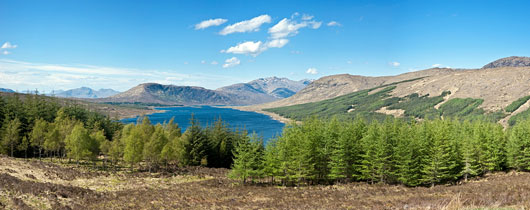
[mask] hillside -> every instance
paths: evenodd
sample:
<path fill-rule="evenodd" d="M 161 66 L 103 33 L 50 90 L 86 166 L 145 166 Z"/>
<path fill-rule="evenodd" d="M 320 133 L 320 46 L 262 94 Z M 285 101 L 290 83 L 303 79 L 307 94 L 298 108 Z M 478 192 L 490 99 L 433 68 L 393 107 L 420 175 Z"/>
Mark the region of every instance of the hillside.
<path fill-rule="evenodd" d="M 530 66 L 530 57 L 522 57 L 516 56 L 512 56 L 510 57 L 502 58 L 485 65 L 485 66 L 481 67 L 485 69 L 487 68 L 491 68 L 508 67 L 525 67 Z"/>
<path fill-rule="evenodd" d="M 112 89 L 104 89 L 94 90 L 90 88 L 86 87 L 83 87 L 74 89 L 67 90 L 65 91 L 61 90 L 54 92 L 54 95 L 58 97 L 71 98 L 103 98 L 115 95 L 121 92 L 119 92 Z"/>
<path fill-rule="evenodd" d="M 313 114 L 324 116 L 340 115 L 352 117 L 358 114 L 367 115 L 380 118 L 385 115 L 391 115 L 399 117 L 410 117 L 423 118 L 427 115 L 434 116 L 468 118 L 472 119 L 480 116 L 503 123 L 513 125 L 517 119 L 530 115 L 528 97 L 530 93 L 530 67 L 525 66 L 521 67 L 501 67 L 466 70 L 432 69 L 404 74 L 391 77 L 377 77 L 373 78 L 359 77 L 358 81 L 362 82 L 341 84 L 337 79 L 332 80 L 328 78 L 354 78 L 354 76 L 337 75 L 319 79 L 303 90 L 291 97 L 277 102 L 256 106 L 262 109 L 295 119 L 300 119 Z M 412 77 L 418 80 L 400 82 L 390 86 L 390 81 L 401 80 Z M 320 89 L 315 88 L 317 84 L 322 84 L 326 81 L 334 81 Z M 354 90 L 344 95 L 330 99 L 328 98 L 347 92 L 347 90 Z M 355 83 L 360 91 L 355 91 Z M 461 113 L 457 110 L 466 110 Z"/>
<path fill-rule="evenodd" d="M 395 76 L 388 76 L 374 77 L 344 74 L 326 76 L 314 81 L 301 90 L 299 92 L 288 98 L 276 101 L 270 103 L 262 104 L 255 106 L 259 109 L 286 106 L 324 100 L 332 98 L 357 91 L 406 80 L 422 77 L 442 75 L 457 71 L 457 70 L 442 68 L 434 68 L 421 71 L 405 73 Z"/>
<path fill-rule="evenodd" d="M 256 104 L 273 101 L 290 96 L 303 88 L 308 84 L 308 80 L 294 81 L 284 78 L 271 77 L 255 80 L 248 83 L 240 83 L 220 88 L 216 90 L 212 90 L 200 87 L 185 86 L 165 85 L 153 83 L 149 83 L 141 84 L 125 92 L 107 98 L 95 100 L 99 102 L 128 103 L 138 103 L 168 105 L 245 105 Z"/>
<path fill-rule="evenodd" d="M 231 104 L 235 102 L 229 95 L 212 90 L 206 89 L 201 87 L 185 86 L 164 85 L 153 83 L 144 83 L 124 92 L 110 97 L 98 100 L 98 101 L 109 102 L 123 102 L 132 103 L 136 102 L 153 104 L 174 105 L 196 105 L 200 104 L 209 105 L 218 105 Z"/>

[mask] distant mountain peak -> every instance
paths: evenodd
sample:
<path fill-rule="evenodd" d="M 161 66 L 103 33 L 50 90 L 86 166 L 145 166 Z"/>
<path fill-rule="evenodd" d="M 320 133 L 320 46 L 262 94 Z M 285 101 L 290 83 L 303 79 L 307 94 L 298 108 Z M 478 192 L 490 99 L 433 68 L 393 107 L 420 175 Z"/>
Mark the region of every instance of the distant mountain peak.
<path fill-rule="evenodd" d="M 111 96 L 119 93 L 120 92 L 110 89 L 103 89 L 95 90 L 88 87 L 83 87 L 67 90 L 65 91 L 61 90 L 53 91 L 53 95 L 58 96 L 56 97 L 73 98 L 103 98 Z"/>
<path fill-rule="evenodd" d="M 499 59 L 487 64 L 483 67 L 481 68 L 486 69 L 491 68 L 510 67 L 526 67 L 530 66 L 530 57 L 515 56 L 512 56 L 508 57 Z"/>

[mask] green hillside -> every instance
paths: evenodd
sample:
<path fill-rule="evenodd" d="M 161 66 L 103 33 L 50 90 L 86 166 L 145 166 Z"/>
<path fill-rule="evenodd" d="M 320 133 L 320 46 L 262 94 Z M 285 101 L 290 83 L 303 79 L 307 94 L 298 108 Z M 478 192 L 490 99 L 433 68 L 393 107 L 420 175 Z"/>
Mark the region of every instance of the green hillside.
<path fill-rule="evenodd" d="M 447 101 L 435 109 L 435 106 L 443 102 L 445 96 L 452 93 L 446 90 L 437 96 L 430 96 L 428 95 L 420 96 L 416 92 L 404 97 L 393 97 L 390 93 L 396 87 L 394 82 L 394 84 L 359 91 L 334 98 L 322 101 L 276 108 L 264 109 L 266 111 L 276 113 L 284 117 L 298 120 L 302 120 L 311 116 L 317 116 L 326 118 L 336 116 L 341 119 L 352 119 L 357 117 L 361 117 L 370 120 L 380 120 L 394 116 L 381 113 L 376 111 L 384 107 L 388 110 L 402 110 L 402 117 L 409 118 L 421 119 L 456 118 L 464 120 L 475 120 L 480 119 L 492 122 L 496 122 L 508 115 L 504 111 L 492 112 L 488 112 L 478 107 L 483 103 L 483 99 L 467 98 L 455 98 Z"/>

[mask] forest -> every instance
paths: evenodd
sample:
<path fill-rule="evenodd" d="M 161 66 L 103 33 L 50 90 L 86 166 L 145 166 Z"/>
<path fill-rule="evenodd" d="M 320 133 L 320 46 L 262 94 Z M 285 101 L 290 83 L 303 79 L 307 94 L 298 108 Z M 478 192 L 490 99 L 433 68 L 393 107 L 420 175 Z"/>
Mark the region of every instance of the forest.
<path fill-rule="evenodd" d="M 511 170 L 530 171 L 530 120 L 522 121 L 506 131 L 500 124 L 483 121 L 464 121 L 456 119 L 441 119 L 421 121 L 386 118 L 383 122 L 377 121 L 367 123 L 359 118 L 353 121 L 345 122 L 332 118 L 328 120 L 313 117 L 305 120 L 300 124 L 293 123 L 285 127 L 281 136 L 268 142 L 264 148 L 259 140 L 251 138 L 235 147 L 233 168 L 230 175 L 244 182 L 250 181 L 293 186 L 317 184 L 326 184 L 350 182 L 359 182 L 394 184 L 402 184 L 408 186 L 432 186 L 436 184 L 451 184 L 490 172 Z"/>
<path fill-rule="evenodd" d="M 231 130 L 226 123 L 219 119 L 214 124 L 204 128 L 192 117 L 190 127 L 183 133 L 177 124 L 172 121 L 162 124 L 152 125 L 147 117 L 139 118 L 138 123 L 124 125 L 120 122 L 98 113 L 77 105 L 62 105 L 55 98 L 36 95 L 17 95 L 0 97 L 1 144 L 0 148 L 2 153 L 15 157 L 58 158 L 65 158 L 76 163 L 90 161 L 94 163 L 101 159 L 105 167 L 110 166 L 115 168 L 120 163 L 127 163 L 131 169 L 168 170 L 173 167 L 192 166 L 222 167 L 227 168 L 231 166 L 233 157 L 232 153 L 235 143 L 249 137 L 245 130 Z"/>
<path fill-rule="evenodd" d="M 289 186 L 359 182 L 394 184 L 410 186 L 432 186 L 438 184 L 454 183 L 491 172 L 512 170 L 530 171 L 530 121 L 524 120 L 505 130 L 500 124 L 482 120 L 466 120 L 450 118 L 418 121 L 411 119 L 389 118 L 367 122 L 362 117 L 346 120 L 333 117 L 328 118 L 315 116 L 307 118 L 301 123 L 293 123 L 286 126 L 281 135 L 265 143 L 257 134 L 249 134 L 243 130 L 234 130 L 221 120 L 217 120 L 214 124 L 203 127 L 192 117 L 190 126 L 183 133 L 180 127 L 171 120 L 165 123 L 153 125 L 147 117 L 139 118 L 138 123 L 124 125 L 118 121 L 76 105 L 62 105 L 53 98 L 36 95 L 12 96 L 0 97 L 1 153 L 20 158 L 60 158 L 76 164 L 100 163 L 104 170 L 113 169 L 126 165 L 130 170 L 157 171 L 170 171 L 178 167 L 195 166 L 231 168 L 230 177 L 245 183 L 264 183 Z"/>

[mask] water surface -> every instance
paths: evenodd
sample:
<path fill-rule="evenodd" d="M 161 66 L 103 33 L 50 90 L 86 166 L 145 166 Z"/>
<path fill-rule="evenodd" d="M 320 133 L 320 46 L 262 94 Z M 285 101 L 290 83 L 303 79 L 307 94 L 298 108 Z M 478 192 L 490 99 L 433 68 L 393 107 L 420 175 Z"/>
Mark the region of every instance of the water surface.
<path fill-rule="evenodd" d="M 230 128 L 234 129 L 238 128 L 240 129 L 244 128 L 250 132 L 248 133 L 255 132 L 263 137 L 265 141 L 280 134 L 283 128 L 284 124 L 278 121 L 274 120 L 269 116 L 254 112 L 242 111 L 234 109 L 208 106 L 188 106 L 184 107 L 172 107 L 156 108 L 160 110 L 166 110 L 166 112 L 147 115 L 152 124 L 168 122 L 173 116 L 175 121 L 182 129 L 182 133 L 190 125 L 189 120 L 192 114 L 200 123 L 204 127 L 212 124 L 219 118 L 229 124 Z M 122 119 L 121 122 L 126 123 L 136 123 L 137 118 L 129 118 L 125 119 Z"/>

